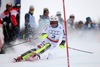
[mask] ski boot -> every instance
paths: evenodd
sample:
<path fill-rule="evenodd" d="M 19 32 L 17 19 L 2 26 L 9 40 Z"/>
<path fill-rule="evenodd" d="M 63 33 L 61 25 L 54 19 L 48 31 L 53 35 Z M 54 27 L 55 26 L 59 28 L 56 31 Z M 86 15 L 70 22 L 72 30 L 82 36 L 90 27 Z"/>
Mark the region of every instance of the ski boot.
<path fill-rule="evenodd" d="M 16 58 L 14 58 L 15 62 L 19 62 L 22 61 L 22 57 L 20 56 Z"/>

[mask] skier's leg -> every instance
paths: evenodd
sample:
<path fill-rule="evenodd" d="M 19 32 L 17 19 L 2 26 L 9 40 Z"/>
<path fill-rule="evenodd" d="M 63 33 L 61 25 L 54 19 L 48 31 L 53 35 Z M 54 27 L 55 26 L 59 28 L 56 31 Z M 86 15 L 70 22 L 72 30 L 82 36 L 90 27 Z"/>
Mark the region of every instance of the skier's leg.
<path fill-rule="evenodd" d="M 47 55 L 46 59 L 49 59 L 53 57 L 53 53 L 55 50 L 56 45 L 57 47 L 57 43 L 51 42 L 49 43 L 51 43 L 51 47 L 49 49 L 47 53 Z"/>
<path fill-rule="evenodd" d="M 24 60 L 30 56 L 34 53 L 35 53 L 36 49 L 34 49 L 36 48 L 32 49 L 26 52 L 21 55 L 22 59 Z"/>
<path fill-rule="evenodd" d="M 50 43 L 47 43 L 43 45 L 41 48 L 37 49 L 36 48 L 32 49 L 22 54 L 21 56 L 20 56 L 15 59 L 16 61 L 18 61 L 18 62 L 22 60 L 26 60 L 28 58 L 33 55 L 33 54 L 35 55 L 36 54 L 38 56 L 43 53 L 50 48 L 51 45 Z M 36 53 L 34 54 L 34 53 Z"/>
<path fill-rule="evenodd" d="M 19 61 L 25 60 L 34 53 L 32 52 L 37 50 L 36 49 L 32 49 L 22 54 L 21 55 L 21 56 L 16 57 L 18 58 L 14 58 L 16 62 L 21 62 Z"/>
<path fill-rule="evenodd" d="M 36 51 L 37 54 L 42 54 L 43 53 L 51 47 L 51 44 L 49 43 L 47 43 L 42 46 L 40 48 L 38 44 L 39 49 L 37 50 Z"/>
<path fill-rule="evenodd" d="M 41 58 L 40 55 L 39 55 L 35 53 L 33 54 L 25 60 L 28 61 L 33 61 L 37 60 Z"/>

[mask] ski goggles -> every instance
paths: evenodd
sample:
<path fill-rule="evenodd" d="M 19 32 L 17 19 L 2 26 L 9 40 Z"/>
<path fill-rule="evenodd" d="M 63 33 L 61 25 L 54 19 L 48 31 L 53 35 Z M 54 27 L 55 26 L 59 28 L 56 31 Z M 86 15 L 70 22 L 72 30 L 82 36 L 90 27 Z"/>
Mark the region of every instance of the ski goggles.
<path fill-rule="evenodd" d="M 57 21 L 50 21 L 50 24 L 57 24 L 59 22 Z"/>

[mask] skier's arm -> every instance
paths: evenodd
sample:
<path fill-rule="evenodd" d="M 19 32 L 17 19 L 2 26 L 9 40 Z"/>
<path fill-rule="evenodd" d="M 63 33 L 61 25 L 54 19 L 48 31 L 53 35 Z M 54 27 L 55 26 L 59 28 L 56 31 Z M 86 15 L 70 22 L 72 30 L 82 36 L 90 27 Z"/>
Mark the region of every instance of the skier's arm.
<path fill-rule="evenodd" d="M 38 37 L 41 38 L 46 38 L 48 36 L 47 31 L 48 27 L 46 25 L 43 30 L 42 30 L 40 34 L 42 34 Z"/>
<path fill-rule="evenodd" d="M 41 38 L 45 38 L 49 35 L 47 33 L 43 33 L 38 37 Z"/>

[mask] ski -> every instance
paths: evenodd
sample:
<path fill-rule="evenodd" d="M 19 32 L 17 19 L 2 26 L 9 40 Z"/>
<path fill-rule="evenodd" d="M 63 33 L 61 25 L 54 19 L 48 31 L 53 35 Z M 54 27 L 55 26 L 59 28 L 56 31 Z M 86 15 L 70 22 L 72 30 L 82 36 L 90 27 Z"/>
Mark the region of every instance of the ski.
<path fill-rule="evenodd" d="M 51 44 L 48 43 L 46 44 L 42 47 L 40 49 L 36 49 L 36 48 L 30 50 L 22 54 L 21 55 L 21 56 L 16 57 L 18 58 L 14 58 L 14 62 L 19 62 L 23 60 L 27 60 L 26 59 L 34 54 L 36 54 L 40 59 L 40 56 L 38 55 L 40 55 L 50 48 Z"/>

